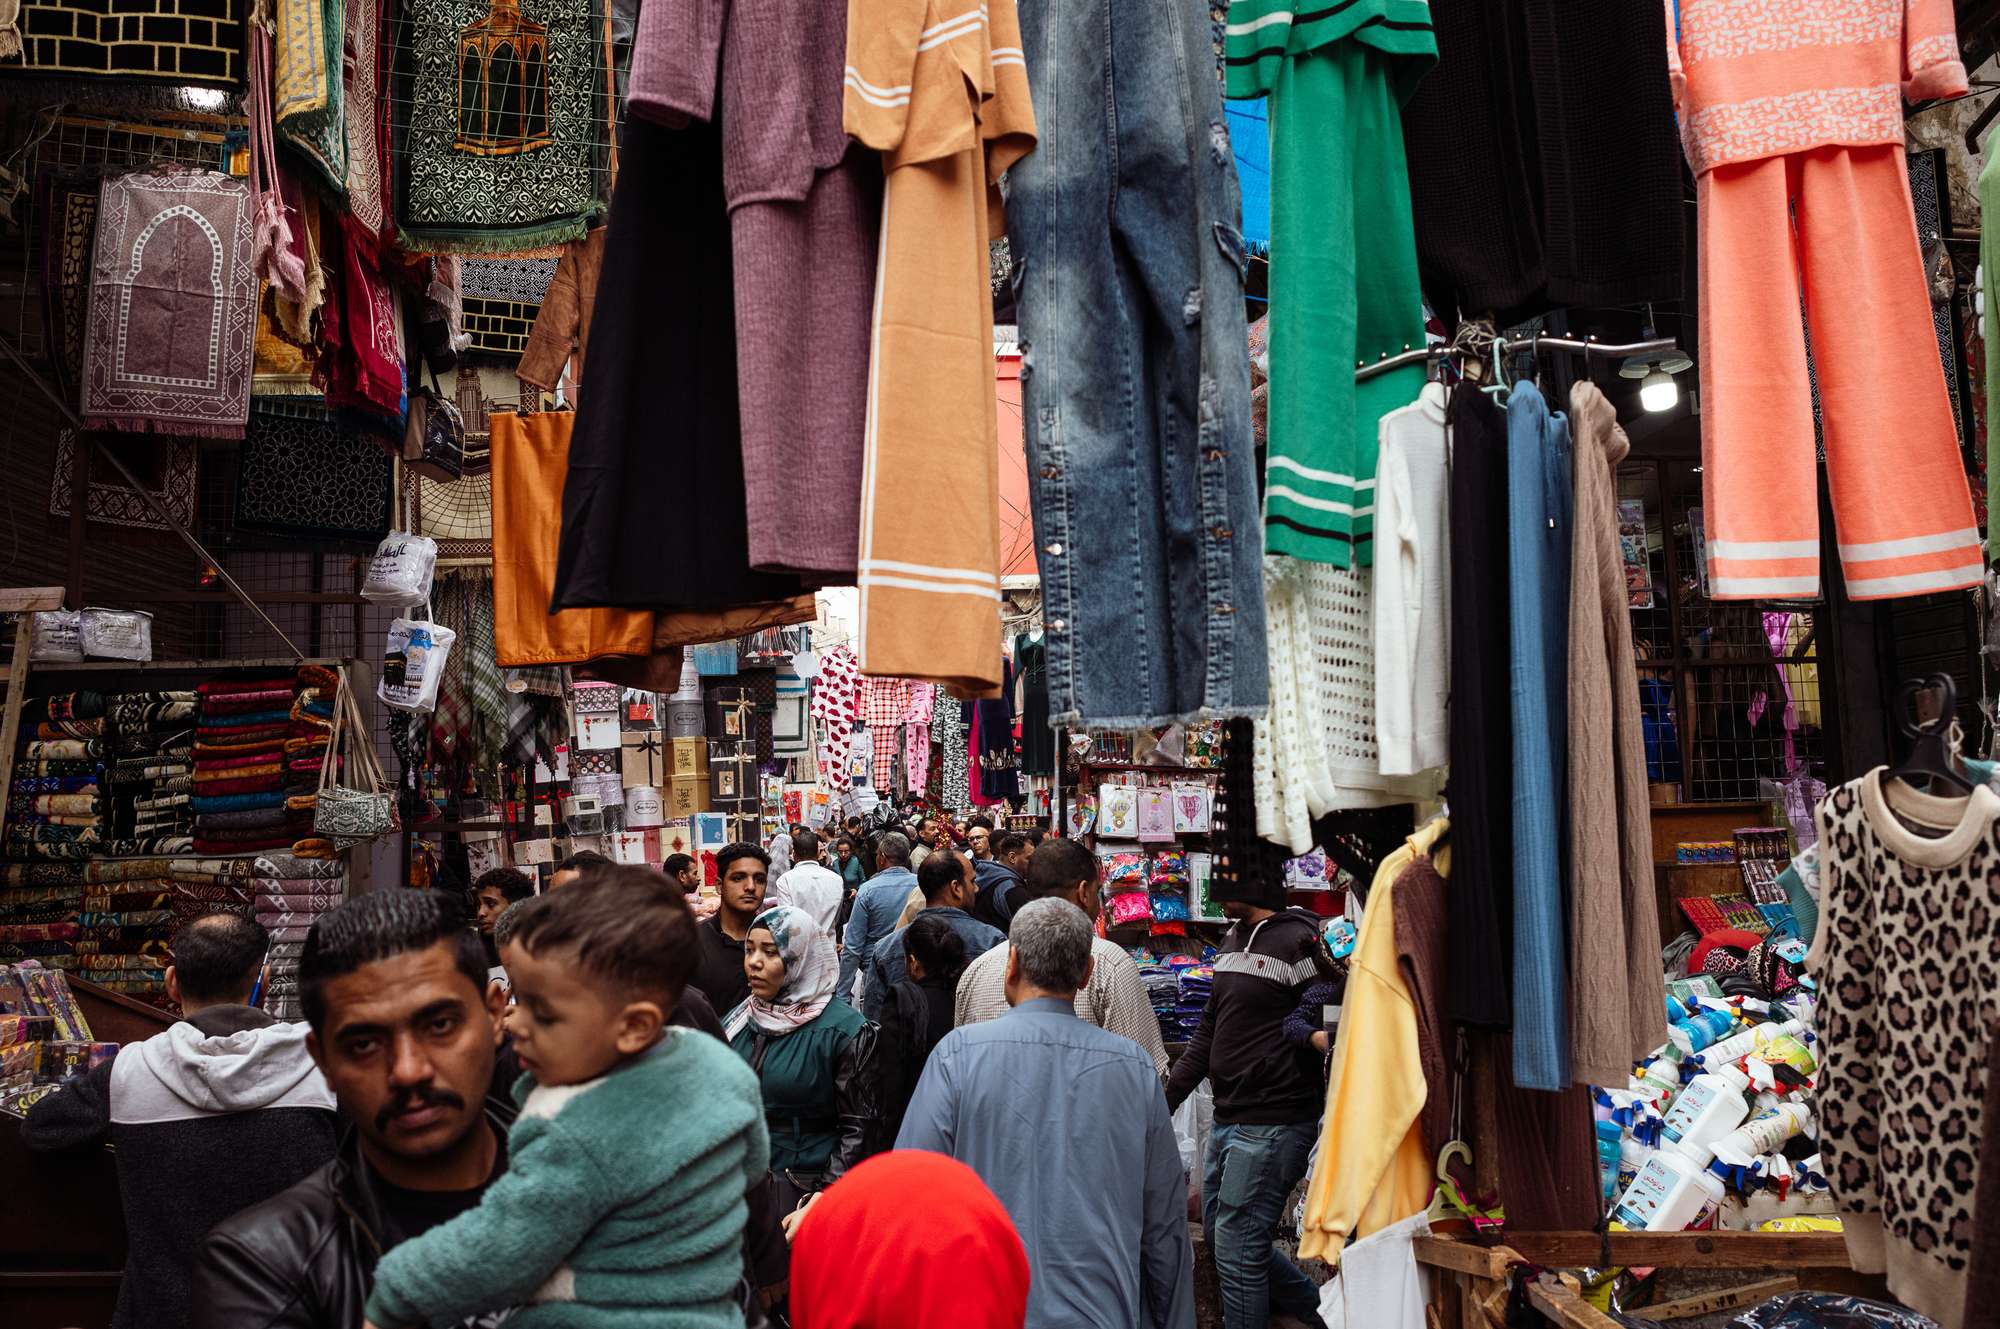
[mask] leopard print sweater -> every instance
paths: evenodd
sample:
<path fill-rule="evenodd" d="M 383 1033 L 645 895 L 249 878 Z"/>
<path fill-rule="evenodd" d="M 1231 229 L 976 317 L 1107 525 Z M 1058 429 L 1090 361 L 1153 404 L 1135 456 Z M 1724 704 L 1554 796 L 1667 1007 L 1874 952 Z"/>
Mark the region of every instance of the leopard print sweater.
<path fill-rule="evenodd" d="M 1823 1162 L 1847 1229 L 1850 1256 L 1858 1270 L 1885 1271 L 1896 1296 L 1951 1329 L 1961 1323 L 1971 1239 L 1988 1033 L 2000 987 L 2000 797 L 1982 785 L 1968 800 L 1922 795 L 1877 770 L 1835 789 L 1818 809 L 1822 869 L 1822 915 L 1811 961 L 1821 987 L 1819 1111 Z"/>

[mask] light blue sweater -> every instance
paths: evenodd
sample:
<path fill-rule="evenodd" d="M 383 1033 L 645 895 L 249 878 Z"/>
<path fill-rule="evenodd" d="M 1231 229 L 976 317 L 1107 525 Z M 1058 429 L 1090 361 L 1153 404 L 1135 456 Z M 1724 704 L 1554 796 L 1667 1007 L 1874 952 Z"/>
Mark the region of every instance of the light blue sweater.
<path fill-rule="evenodd" d="M 573 1086 L 539 1087 L 527 1076 L 514 1089 L 522 1111 L 509 1135 L 509 1168 L 486 1189 L 478 1207 L 390 1250 L 379 1263 L 366 1313 L 372 1322 L 391 1327 L 455 1325 L 471 1314 L 519 1305 L 509 1329 L 742 1329 L 742 1313 L 732 1300 L 740 1278 L 748 1182 L 768 1166 L 768 1139 L 757 1078 L 739 1055 L 706 1033 L 670 1027 L 655 1049 L 598 1079 Z"/>

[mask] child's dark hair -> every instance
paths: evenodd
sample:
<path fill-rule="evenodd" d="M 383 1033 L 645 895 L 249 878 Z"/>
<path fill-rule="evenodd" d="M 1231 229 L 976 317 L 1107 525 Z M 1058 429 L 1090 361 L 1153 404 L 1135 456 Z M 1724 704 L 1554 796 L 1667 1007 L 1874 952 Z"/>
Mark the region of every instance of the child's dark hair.
<path fill-rule="evenodd" d="M 919 914 L 904 931 L 906 953 L 920 962 L 927 976 L 942 977 L 948 986 L 954 986 L 968 963 L 964 941 L 944 919 L 930 912 Z"/>
<path fill-rule="evenodd" d="M 695 920 L 682 891 L 653 870 L 634 866 L 618 866 L 594 872 L 571 888 L 540 895 L 518 906 L 519 916 L 513 919 L 508 943 L 536 956 L 549 949 L 574 948 L 578 965 L 591 974 L 626 991 L 665 998 L 670 1006 L 677 1002 L 700 961 Z"/>

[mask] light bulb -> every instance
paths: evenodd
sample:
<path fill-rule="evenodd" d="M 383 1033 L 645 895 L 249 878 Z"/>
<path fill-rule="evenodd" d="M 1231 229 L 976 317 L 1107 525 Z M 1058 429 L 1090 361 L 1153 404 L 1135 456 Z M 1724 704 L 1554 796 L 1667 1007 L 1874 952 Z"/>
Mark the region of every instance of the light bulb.
<path fill-rule="evenodd" d="M 1679 398 L 1678 388 L 1673 376 L 1660 369 L 1655 369 L 1642 380 L 1639 394 L 1642 407 L 1648 412 L 1659 413 L 1671 410 L 1677 405 Z"/>

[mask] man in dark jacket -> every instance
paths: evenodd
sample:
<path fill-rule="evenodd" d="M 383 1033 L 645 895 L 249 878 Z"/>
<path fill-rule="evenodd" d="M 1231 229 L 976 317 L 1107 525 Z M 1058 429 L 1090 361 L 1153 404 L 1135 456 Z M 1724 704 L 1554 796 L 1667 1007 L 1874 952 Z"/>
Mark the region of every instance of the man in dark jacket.
<path fill-rule="evenodd" d="M 175 936 L 165 984 L 187 1017 L 158 1036 L 123 1047 L 115 1057 L 33 1106 L 22 1128 L 24 1142 L 32 1149 L 51 1151 L 113 1144 L 129 1243 L 112 1329 L 182 1329 L 189 1321 L 189 1277 L 196 1244 L 215 1223 L 282 1190 L 333 1157 L 335 1140 L 334 1098 L 305 1048 L 306 1026 L 280 1023 L 248 1003 L 270 943 L 264 929 L 249 918 L 217 913 L 192 920 Z"/>
<path fill-rule="evenodd" d="M 356 1329 L 380 1253 L 476 1205 L 487 1184 L 505 1168 L 508 1113 L 487 1098 L 506 1005 L 501 988 L 487 985 L 482 941 L 435 892 L 390 890 L 352 900 L 316 921 L 301 955 L 299 981 L 311 1052 L 330 1084 L 349 1128 L 333 1161 L 280 1194 L 214 1227 L 198 1250 L 193 1277 L 192 1329 Z M 466 1321 L 467 1328 L 499 1323 L 489 1315 Z"/>
<path fill-rule="evenodd" d="M 507 998 L 503 987 L 487 984 L 479 940 L 435 893 L 385 890 L 351 901 L 316 922 L 300 961 L 301 1000 L 312 1029 L 309 1044 L 333 1089 L 348 1129 L 332 1162 L 277 1196 L 218 1225 L 197 1251 L 191 1329 L 358 1329 L 379 1254 L 476 1205 L 489 1182 L 506 1169 L 506 1136 L 514 1114 L 495 1075 Z M 767 1287 L 783 1280 L 785 1251 L 767 1187 L 752 1186 L 750 1237 L 754 1267 Z M 721 1035 L 712 1010 L 687 1002 L 673 1020 Z M 505 1312 L 468 1318 L 463 1329 L 489 1329 Z"/>
<path fill-rule="evenodd" d="M 1218 1273 L 1226 1329 L 1264 1329 L 1273 1311 L 1318 1327 L 1318 1286 L 1272 1244 L 1284 1204 L 1305 1172 L 1325 1100 L 1317 1053 L 1287 1036 L 1285 1022 L 1319 974 L 1317 920 L 1307 911 L 1287 908 L 1281 882 L 1245 880 L 1215 890 L 1231 923 L 1216 958 L 1210 999 L 1195 1035 L 1168 1077 L 1169 1110 L 1177 1109 L 1205 1077 L 1213 1086 L 1214 1122 L 1205 1159 L 1202 1220 Z"/>
<path fill-rule="evenodd" d="M 991 834 L 990 857 L 973 861 L 977 894 L 971 912 L 976 919 L 1005 932 L 1014 913 L 1031 898 L 1023 876 L 1030 853 L 1026 836 L 1015 832 L 1005 831 Z"/>

